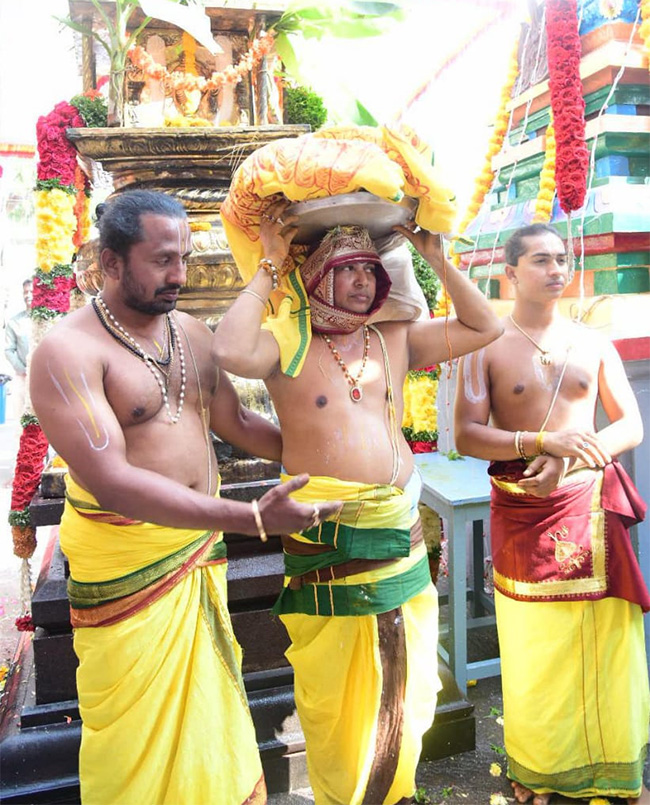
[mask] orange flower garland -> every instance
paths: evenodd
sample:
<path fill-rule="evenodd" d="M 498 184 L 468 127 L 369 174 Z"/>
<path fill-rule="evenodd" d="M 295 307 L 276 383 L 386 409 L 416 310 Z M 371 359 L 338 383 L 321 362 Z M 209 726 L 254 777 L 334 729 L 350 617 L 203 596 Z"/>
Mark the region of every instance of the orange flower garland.
<path fill-rule="evenodd" d="M 253 70 L 272 49 L 274 42 L 273 34 L 263 31 L 236 65 L 228 65 L 223 71 L 213 72 L 209 79 L 186 72 L 175 71 L 171 73 L 162 65 L 158 64 L 142 46 L 136 46 L 130 49 L 127 54 L 134 67 L 142 72 L 151 79 L 164 81 L 166 85 L 166 90 L 172 92 L 180 90 L 191 91 L 217 91 L 227 84 L 238 84 L 245 75 Z"/>
<path fill-rule="evenodd" d="M 556 155 L 555 136 L 552 116 L 546 131 L 545 144 L 546 149 L 544 162 L 540 177 L 540 185 L 536 201 L 533 223 L 539 222 L 544 223 L 550 221 L 555 193 L 555 167 Z"/>

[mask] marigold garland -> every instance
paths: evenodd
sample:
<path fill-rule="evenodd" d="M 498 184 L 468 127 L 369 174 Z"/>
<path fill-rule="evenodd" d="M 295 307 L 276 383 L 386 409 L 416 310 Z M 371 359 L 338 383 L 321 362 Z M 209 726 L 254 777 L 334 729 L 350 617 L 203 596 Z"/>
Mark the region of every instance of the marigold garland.
<path fill-rule="evenodd" d="M 500 95 L 499 107 L 495 119 L 493 131 L 489 141 L 483 167 L 475 182 L 474 191 L 469 204 L 457 230 L 461 235 L 478 214 L 483 204 L 485 197 L 490 190 L 494 180 L 494 173 L 492 165 L 493 157 L 500 153 L 508 127 L 510 116 L 507 106 L 511 100 L 513 86 L 519 74 L 518 53 L 519 43 L 517 39 L 512 51 L 507 76 Z M 455 253 L 452 245 L 450 252 L 450 259 L 457 268 L 460 264 L 460 255 Z"/>
<path fill-rule="evenodd" d="M 650 70 L 650 0 L 641 0 L 640 7 L 642 22 L 639 28 L 639 33 L 644 44 L 646 55 L 649 57 L 648 64 Z"/>
<path fill-rule="evenodd" d="M 37 268 L 33 280 L 32 317 L 34 321 L 33 349 L 37 346 L 41 329 L 37 324 L 64 314 L 70 307 L 70 294 L 75 282 L 71 264 L 78 245 L 87 238 L 90 225 L 88 210 L 88 180 L 78 166 L 76 150 L 67 138 L 66 129 L 70 127 L 84 128 L 86 121 L 77 104 L 96 120 L 101 121 L 104 101 L 93 91 L 74 97 L 71 103 L 59 102 L 50 113 L 39 118 L 36 126 L 38 156 L 36 198 L 36 246 Z M 36 544 L 36 531 L 32 525 L 28 507 L 40 482 L 48 447 L 48 442 L 35 416 L 28 411 L 21 419 L 22 431 L 20 439 L 13 482 L 11 505 L 8 520 L 11 526 L 15 554 L 26 560 L 31 556 Z M 27 615 L 16 622 L 19 629 L 31 620 Z"/>
<path fill-rule="evenodd" d="M 74 246 L 73 239 L 78 227 L 75 211 L 75 196 L 60 189 L 53 189 L 49 191 L 40 190 L 36 192 L 36 199 L 35 203 L 37 220 L 36 254 L 38 267 L 43 271 L 48 272 L 58 265 L 69 265 L 76 250 Z"/>
<path fill-rule="evenodd" d="M 556 185 L 555 181 L 556 153 L 555 137 L 553 121 L 551 115 L 551 120 L 547 126 L 545 138 L 545 157 L 543 167 L 540 176 L 540 185 L 535 206 L 535 210 L 532 221 L 535 223 L 540 222 L 545 223 L 551 220 L 553 203 Z"/>
<path fill-rule="evenodd" d="M 439 368 L 436 366 L 421 370 L 408 371 L 403 389 L 404 409 L 402 428 L 405 436 L 413 452 L 430 452 L 435 449 L 438 436 L 436 400 L 438 387 Z"/>
<path fill-rule="evenodd" d="M 135 46 L 129 50 L 127 55 L 133 66 L 150 78 L 155 80 L 164 81 L 166 91 L 169 95 L 181 90 L 206 92 L 219 90 L 227 84 L 238 84 L 246 74 L 252 71 L 273 48 L 274 40 L 273 34 L 269 32 L 261 32 L 249 49 L 241 58 L 237 65 L 228 65 L 224 70 L 213 72 L 209 78 L 195 75 L 190 72 L 173 71 L 171 74 L 164 65 L 158 64 L 148 52 L 140 45 Z"/>
<path fill-rule="evenodd" d="M 584 102 L 580 75 L 581 43 L 578 29 L 577 8 L 576 0 L 546 0 L 546 15 L 547 50 L 552 113 L 554 121 L 556 144 L 556 170 L 555 175 L 558 197 L 562 210 L 567 214 L 582 207 L 586 193 L 589 161 L 589 154 L 585 139 Z"/>

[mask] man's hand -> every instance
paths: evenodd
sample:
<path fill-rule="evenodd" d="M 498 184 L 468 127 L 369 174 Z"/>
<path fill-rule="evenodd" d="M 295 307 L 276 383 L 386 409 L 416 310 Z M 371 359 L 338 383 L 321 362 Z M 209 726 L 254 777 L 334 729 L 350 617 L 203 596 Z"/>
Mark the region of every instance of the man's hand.
<path fill-rule="evenodd" d="M 309 480 L 309 475 L 301 474 L 275 487 L 265 494 L 259 501 L 259 511 L 265 531 L 269 534 L 286 534 L 302 531 L 310 527 L 314 527 L 339 511 L 342 506 L 342 501 L 331 501 L 314 504 L 302 504 L 289 497 L 290 493 L 305 486 Z"/>
<path fill-rule="evenodd" d="M 565 468 L 562 458 L 548 455 L 542 455 L 535 458 L 524 472 L 524 477 L 517 483 L 526 493 L 540 497 L 546 497 L 558 486 L 564 474 Z"/>
<path fill-rule="evenodd" d="M 597 466 L 603 467 L 612 461 L 612 457 L 596 434 L 590 431 L 580 429 L 548 432 L 544 434 L 543 447 L 545 452 L 552 456 L 561 457 L 575 457 L 581 460 L 584 465 L 593 468 Z"/>
<path fill-rule="evenodd" d="M 265 257 L 270 260 L 281 272 L 283 263 L 288 254 L 290 244 L 298 229 L 296 216 L 283 216 L 292 202 L 284 198 L 271 206 L 262 214 L 260 224 L 260 237 Z"/>
<path fill-rule="evenodd" d="M 437 272 L 443 269 L 444 261 L 444 253 L 442 235 L 438 233 L 433 233 L 416 226 L 414 222 L 406 226 L 395 225 L 393 229 L 403 235 L 414 247 L 419 253 L 431 266 Z"/>

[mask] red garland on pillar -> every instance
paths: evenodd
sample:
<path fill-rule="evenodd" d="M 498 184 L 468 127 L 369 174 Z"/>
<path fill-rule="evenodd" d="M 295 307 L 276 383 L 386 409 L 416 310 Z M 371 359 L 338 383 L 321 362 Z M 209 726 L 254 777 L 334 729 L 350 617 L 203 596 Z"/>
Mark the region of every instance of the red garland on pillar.
<path fill-rule="evenodd" d="M 555 129 L 556 147 L 556 166 L 555 175 L 558 197 L 562 210 L 566 213 L 580 209 L 583 205 L 586 192 L 589 160 L 589 154 L 585 139 L 584 101 L 580 76 L 581 43 L 578 30 L 577 7 L 576 0 L 547 0 L 546 11 L 547 53 L 550 81 L 551 103 Z"/>

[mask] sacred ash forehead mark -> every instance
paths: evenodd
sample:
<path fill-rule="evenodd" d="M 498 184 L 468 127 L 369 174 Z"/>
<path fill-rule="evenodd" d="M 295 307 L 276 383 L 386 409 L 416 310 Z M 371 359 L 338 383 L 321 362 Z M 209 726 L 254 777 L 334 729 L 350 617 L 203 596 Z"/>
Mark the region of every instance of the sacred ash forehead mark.
<path fill-rule="evenodd" d="M 190 253 L 192 249 L 191 242 L 191 231 L 187 220 L 178 218 L 179 219 L 171 219 L 176 223 L 178 242 L 178 246 L 179 254 L 184 255 Z"/>
<path fill-rule="evenodd" d="M 88 418 L 88 427 L 79 416 L 76 420 L 87 439 L 90 447 L 96 451 L 103 451 L 109 444 L 108 432 L 105 426 L 98 423 L 96 412 L 97 407 L 83 371 L 79 374 L 83 391 L 78 388 L 69 375 L 67 369 L 64 369 L 65 381 L 68 388 L 79 400 Z M 48 374 L 53 384 L 67 405 L 71 407 L 72 403 L 61 383 L 54 374 L 48 361 Z"/>

